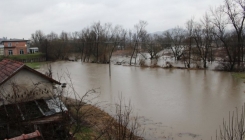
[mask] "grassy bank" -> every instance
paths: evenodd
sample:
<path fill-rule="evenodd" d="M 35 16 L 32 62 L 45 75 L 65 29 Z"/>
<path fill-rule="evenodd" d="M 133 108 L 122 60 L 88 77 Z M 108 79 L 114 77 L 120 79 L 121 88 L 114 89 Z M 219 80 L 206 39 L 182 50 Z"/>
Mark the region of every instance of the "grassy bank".
<path fill-rule="evenodd" d="M 41 53 L 35 53 L 33 54 L 16 55 L 12 55 L 6 56 L 1 56 L 0 59 L 6 59 L 4 58 L 16 60 L 31 59 L 36 59 L 45 57 L 45 54 Z"/>
<path fill-rule="evenodd" d="M 81 126 L 80 130 L 75 134 L 74 139 L 77 140 L 90 140 L 98 138 L 100 136 L 103 129 L 106 128 L 104 122 L 108 122 L 108 120 L 112 120 L 113 118 L 108 114 L 97 107 L 92 105 L 86 104 L 82 105 L 79 110 L 79 112 L 76 112 L 76 110 L 78 106 L 75 104 L 76 102 L 75 100 L 70 98 L 66 98 L 66 101 L 64 101 L 69 110 L 71 114 Z M 73 132 L 76 128 L 76 124 L 73 124 L 72 129 L 71 127 L 70 132 Z M 101 138 L 104 139 L 104 137 Z"/>
<path fill-rule="evenodd" d="M 40 58 L 45 58 L 45 54 L 41 53 L 35 53 L 33 54 L 17 55 L 4 56 L 0 56 L 0 62 L 3 59 L 10 59 L 23 62 L 27 62 L 25 64 L 30 67 L 34 69 L 36 69 L 40 68 L 40 66 L 47 63 L 44 59 L 45 62 L 37 62 L 40 61 Z M 43 61 L 42 59 L 41 61 Z"/>
<path fill-rule="evenodd" d="M 39 69 L 41 65 L 47 64 L 49 62 L 33 62 L 29 63 L 26 63 L 24 64 L 34 69 Z"/>
<path fill-rule="evenodd" d="M 74 136 L 74 140 L 91 140 L 96 139 L 100 140 L 115 139 L 121 138 L 126 139 L 136 140 L 140 140 L 144 139 L 140 137 L 135 135 L 135 134 L 139 134 L 141 133 L 136 133 L 136 129 L 131 130 L 131 129 L 133 125 L 129 125 L 131 124 L 138 125 L 133 122 L 134 121 L 127 120 L 127 118 L 131 118 L 129 116 L 125 118 L 125 114 L 121 114 L 120 118 L 122 119 L 124 123 L 121 122 L 121 123 L 117 121 L 117 116 L 115 116 L 115 118 L 99 108 L 100 107 L 88 104 L 78 105 L 75 103 L 79 100 L 75 100 L 70 98 L 64 98 L 63 101 L 66 105 L 71 114 L 71 115 L 74 119 L 75 117 L 76 123 L 73 123 L 73 125 L 69 131 L 72 132 L 78 128 L 80 128 Z"/>
<path fill-rule="evenodd" d="M 236 78 L 243 79 L 245 79 L 245 73 L 243 72 L 235 72 L 237 73 L 232 73 L 232 76 Z"/>

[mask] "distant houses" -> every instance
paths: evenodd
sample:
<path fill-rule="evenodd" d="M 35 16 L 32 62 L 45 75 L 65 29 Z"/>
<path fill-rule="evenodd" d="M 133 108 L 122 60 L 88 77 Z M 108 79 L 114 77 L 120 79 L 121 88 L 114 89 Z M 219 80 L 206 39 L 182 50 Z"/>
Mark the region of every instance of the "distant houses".
<path fill-rule="evenodd" d="M 13 39 L 9 40 L 5 40 L 1 41 L 1 45 L 5 46 L 4 47 L 4 54 L 5 56 L 10 55 L 18 55 L 27 54 L 27 47 L 29 40 L 28 40 Z"/>
<path fill-rule="evenodd" d="M 36 47 L 30 47 L 30 40 L 20 39 L 9 39 L 3 38 L 5 39 L 0 39 L 0 56 L 2 55 L 6 56 L 13 55 L 21 55 L 25 54 L 34 53 L 38 52 L 38 48 Z"/>

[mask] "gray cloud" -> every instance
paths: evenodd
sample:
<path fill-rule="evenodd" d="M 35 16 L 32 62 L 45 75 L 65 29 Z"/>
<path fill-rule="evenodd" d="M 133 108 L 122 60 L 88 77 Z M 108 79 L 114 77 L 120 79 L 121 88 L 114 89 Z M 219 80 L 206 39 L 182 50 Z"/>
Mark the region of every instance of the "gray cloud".
<path fill-rule="evenodd" d="M 205 14 L 205 11 L 208 11 L 210 6 L 217 6 L 222 4 L 223 0 L 205 0 L 207 1 L 199 0 L 116 0 L 73 0 L 25 0 L 21 1 L 17 0 L 9 0 L 7 1 L 1 1 L 0 16 L 1 17 L 0 37 L 5 36 L 9 38 L 30 38 L 31 34 L 37 30 L 41 30 L 47 34 L 52 31 L 58 33 L 62 31 L 72 32 L 79 31 L 95 22 L 100 21 L 103 23 L 111 23 L 114 25 L 120 25 L 127 29 L 133 29 L 134 25 L 138 23 L 139 20 L 144 20 L 148 22 L 147 30 L 150 32 L 163 31 L 167 29 L 172 28 L 178 25 L 184 27 L 185 22 L 193 16 L 198 19 Z"/>

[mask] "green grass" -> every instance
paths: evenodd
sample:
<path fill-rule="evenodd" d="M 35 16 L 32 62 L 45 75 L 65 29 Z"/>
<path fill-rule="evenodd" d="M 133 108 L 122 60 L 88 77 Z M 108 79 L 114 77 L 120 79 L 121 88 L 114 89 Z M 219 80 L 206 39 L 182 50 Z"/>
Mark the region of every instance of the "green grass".
<path fill-rule="evenodd" d="M 245 73 L 243 72 L 239 72 L 235 73 L 232 73 L 232 76 L 236 78 L 243 79 L 245 79 Z"/>
<path fill-rule="evenodd" d="M 92 138 L 93 129 L 92 131 L 91 128 L 87 127 L 83 126 L 85 127 L 83 127 L 79 130 L 81 131 L 75 134 L 75 136 L 76 140 L 91 140 Z M 72 129 L 74 129 L 73 127 Z"/>
<path fill-rule="evenodd" d="M 33 59 L 45 57 L 45 54 L 41 53 L 35 53 L 34 54 L 30 54 L 18 55 L 14 55 L 6 56 L 3 58 L 15 59 L 13 60 L 24 59 Z"/>
<path fill-rule="evenodd" d="M 2 55 L 0 55 L 0 60 L 4 59 L 4 56 Z"/>
<path fill-rule="evenodd" d="M 24 64 L 34 69 L 39 69 L 41 65 L 46 64 L 48 63 L 46 62 L 33 62 L 29 63 L 26 63 Z"/>

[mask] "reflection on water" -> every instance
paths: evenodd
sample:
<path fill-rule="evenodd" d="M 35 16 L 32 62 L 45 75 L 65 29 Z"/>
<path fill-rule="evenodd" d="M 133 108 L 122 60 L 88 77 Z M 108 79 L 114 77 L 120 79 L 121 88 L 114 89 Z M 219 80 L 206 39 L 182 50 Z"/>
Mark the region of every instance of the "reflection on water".
<path fill-rule="evenodd" d="M 80 94 L 84 94 L 88 90 L 94 88 L 100 88 L 101 94 L 98 100 L 113 104 L 117 101 L 120 92 L 126 100 L 131 100 L 134 108 L 134 112 L 142 118 L 141 123 L 145 128 L 147 139 L 176 139 L 181 140 L 198 139 L 211 139 L 211 136 L 215 137 L 215 132 L 222 123 L 222 118 L 228 118 L 228 113 L 237 107 L 241 107 L 244 102 L 244 93 L 245 89 L 244 84 L 241 80 L 233 78 L 230 73 L 222 72 L 199 70 L 184 70 L 172 69 L 150 68 L 146 68 L 112 65 L 112 75 L 110 79 L 108 65 L 100 64 L 90 64 L 78 62 L 53 62 L 52 66 L 54 73 L 68 70 L 70 73 L 76 89 Z M 105 110 L 110 113 L 111 109 L 107 107 Z"/>

